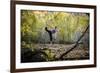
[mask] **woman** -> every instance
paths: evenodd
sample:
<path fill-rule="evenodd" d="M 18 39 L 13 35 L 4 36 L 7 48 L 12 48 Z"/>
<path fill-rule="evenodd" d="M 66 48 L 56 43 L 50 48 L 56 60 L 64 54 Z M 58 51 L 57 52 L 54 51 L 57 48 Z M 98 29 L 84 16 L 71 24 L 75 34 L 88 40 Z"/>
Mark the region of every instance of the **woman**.
<path fill-rule="evenodd" d="M 50 30 L 46 27 L 45 26 L 45 31 L 48 32 L 50 40 L 50 43 L 52 43 L 53 39 L 53 34 L 55 34 L 57 31 L 57 27 L 54 28 L 56 29 Z M 57 37 L 55 36 L 54 36 L 55 38 L 54 39 Z"/>

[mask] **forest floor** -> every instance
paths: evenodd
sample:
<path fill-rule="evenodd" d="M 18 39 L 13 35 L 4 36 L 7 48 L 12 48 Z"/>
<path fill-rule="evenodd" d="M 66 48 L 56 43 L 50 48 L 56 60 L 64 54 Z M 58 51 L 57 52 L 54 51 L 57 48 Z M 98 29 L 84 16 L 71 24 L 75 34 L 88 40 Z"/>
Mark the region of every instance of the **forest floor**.
<path fill-rule="evenodd" d="M 34 48 L 43 50 L 43 49 L 47 48 L 45 49 L 52 50 L 50 52 L 56 55 L 54 56 L 57 58 L 58 58 L 64 53 L 70 50 L 75 44 L 34 44 Z M 76 60 L 85 59 L 89 59 L 89 48 L 85 47 L 84 44 L 79 44 L 78 46 L 71 51 L 67 53 L 64 57 L 66 60 Z"/>

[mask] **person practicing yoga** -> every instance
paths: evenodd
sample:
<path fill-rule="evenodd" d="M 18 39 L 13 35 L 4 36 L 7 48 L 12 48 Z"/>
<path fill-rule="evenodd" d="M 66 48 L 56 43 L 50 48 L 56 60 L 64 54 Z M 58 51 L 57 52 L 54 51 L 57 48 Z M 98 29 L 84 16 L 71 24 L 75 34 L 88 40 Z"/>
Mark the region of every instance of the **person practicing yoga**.
<path fill-rule="evenodd" d="M 45 26 L 45 31 L 48 32 L 50 40 L 50 43 L 52 43 L 53 39 L 53 34 L 56 34 L 57 31 L 57 27 L 55 25 L 55 28 L 51 30 L 50 30 L 46 27 Z M 54 37 L 54 39 L 55 39 L 55 38 Z"/>

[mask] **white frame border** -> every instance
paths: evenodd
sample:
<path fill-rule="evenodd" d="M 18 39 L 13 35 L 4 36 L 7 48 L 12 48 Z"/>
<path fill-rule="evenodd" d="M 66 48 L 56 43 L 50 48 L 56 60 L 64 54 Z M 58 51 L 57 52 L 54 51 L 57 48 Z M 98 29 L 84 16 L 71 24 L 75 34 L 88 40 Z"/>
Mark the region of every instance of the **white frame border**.
<path fill-rule="evenodd" d="M 41 68 L 46 67 L 54 67 L 57 66 L 55 67 L 60 66 L 70 66 L 81 65 L 85 65 L 94 64 L 94 9 L 79 8 L 76 8 L 72 7 L 74 8 L 66 7 L 59 7 L 45 6 L 41 6 L 37 5 L 39 6 L 33 5 L 22 5 L 18 4 L 18 6 L 16 3 L 16 14 L 15 15 L 16 19 L 15 17 L 16 21 L 15 19 L 16 27 L 16 36 L 17 38 L 15 40 L 16 44 L 15 48 L 16 52 L 16 63 L 15 61 L 16 65 L 16 69 L 31 68 L 39 68 L 43 67 Z M 60 11 L 75 12 L 83 12 L 90 13 L 90 25 L 91 23 L 90 28 L 90 36 L 91 34 L 90 41 L 90 60 L 84 60 L 70 61 L 59 61 L 55 62 L 57 61 L 51 62 L 41 62 L 37 63 L 39 62 L 29 63 L 20 63 L 20 16 L 21 18 L 20 13 L 21 9 L 25 9 L 26 11 L 26 9 L 31 10 L 45 10 L 56 11 Z M 91 30 L 92 28 L 92 32 Z"/>

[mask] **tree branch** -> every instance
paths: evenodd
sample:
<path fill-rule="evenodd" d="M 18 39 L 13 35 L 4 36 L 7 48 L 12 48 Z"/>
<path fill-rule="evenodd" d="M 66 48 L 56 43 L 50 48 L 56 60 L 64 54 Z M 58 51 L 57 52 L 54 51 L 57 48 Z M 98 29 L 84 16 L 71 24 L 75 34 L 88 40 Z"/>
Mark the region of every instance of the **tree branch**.
<path fill-rule="evenodd" d="M 63 59 L 63 57 L 75 48 L 77 47 L 79 42 L 85 34 L 88 29 L 89 29 L 89 24 L 86 29 L 77 41 L 75 45 L 69 50 L 62 54 L 58 59 L 64 60 Z"/>

